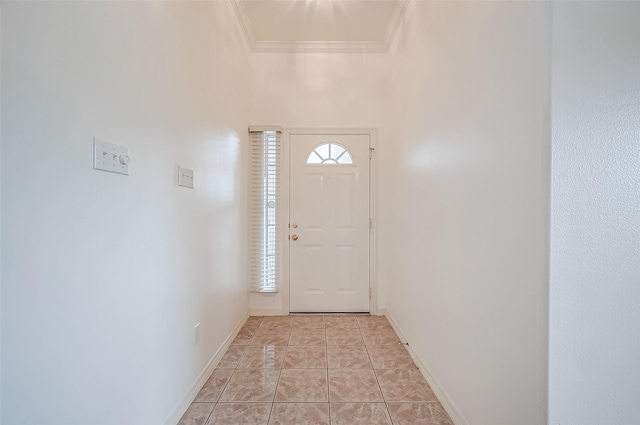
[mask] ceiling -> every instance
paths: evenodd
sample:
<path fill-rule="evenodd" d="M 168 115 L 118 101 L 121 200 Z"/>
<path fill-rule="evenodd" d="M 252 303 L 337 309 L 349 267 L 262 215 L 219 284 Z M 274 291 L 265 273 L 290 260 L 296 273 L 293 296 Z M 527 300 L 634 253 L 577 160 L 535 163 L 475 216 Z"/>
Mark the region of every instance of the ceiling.
<path fill-rule="evenodd" d="M 232 0 L 237 14 L 246 36 L 254 51 L 370 51 L 383 52 L 387 50 L 404 14 L 408 0 Z"/>

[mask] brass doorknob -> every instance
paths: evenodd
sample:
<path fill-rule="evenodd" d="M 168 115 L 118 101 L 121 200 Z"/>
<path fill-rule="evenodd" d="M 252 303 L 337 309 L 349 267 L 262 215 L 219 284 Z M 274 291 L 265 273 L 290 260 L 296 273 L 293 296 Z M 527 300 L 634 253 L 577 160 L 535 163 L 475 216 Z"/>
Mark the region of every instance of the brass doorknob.
<path fill-rule="evenodd" d="M 292 241 L 293 239 L 294 241 L 298 240 L 298 235 L 294 235 L 296 234 L 292 235 L 291 239 L 292 237 Z"/>

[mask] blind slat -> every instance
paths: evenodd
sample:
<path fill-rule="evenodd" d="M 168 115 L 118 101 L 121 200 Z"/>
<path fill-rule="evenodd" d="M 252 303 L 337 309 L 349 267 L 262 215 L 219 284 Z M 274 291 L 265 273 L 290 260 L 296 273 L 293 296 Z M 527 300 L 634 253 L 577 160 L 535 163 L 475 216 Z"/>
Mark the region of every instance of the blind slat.
<path fill-rule="evenodd" d="M 279 289 L 281 277 L 280 211 L 281 207 L 280 184 L 280 145 L 280 131 L 251 131 L 250 136 L 251 143 L 250 154 L 251 161 L 250 174 L 250 212 L 249 216 L 250 226 L 250 274 L 250 291 L 255 292 L 274 292 Z"/>

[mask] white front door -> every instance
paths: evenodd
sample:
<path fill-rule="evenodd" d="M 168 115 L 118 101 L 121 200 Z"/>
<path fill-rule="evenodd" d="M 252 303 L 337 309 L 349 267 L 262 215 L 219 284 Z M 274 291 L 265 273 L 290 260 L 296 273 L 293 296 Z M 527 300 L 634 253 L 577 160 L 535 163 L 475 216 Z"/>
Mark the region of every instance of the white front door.
<path fill-rule="evenodd" d="M 289 241 L 290 257 L 290 312 L 369 312 L 369 135 L 290 135 L 290 237 Z"/>

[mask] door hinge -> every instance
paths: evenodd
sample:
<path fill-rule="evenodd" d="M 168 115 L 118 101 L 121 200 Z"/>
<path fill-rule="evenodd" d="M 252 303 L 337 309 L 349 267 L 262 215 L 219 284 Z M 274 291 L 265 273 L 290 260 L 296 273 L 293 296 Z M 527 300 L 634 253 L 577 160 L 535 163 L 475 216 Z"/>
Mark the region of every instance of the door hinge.
<path fill-rule="evenodd" d="M 369 148 L 369 158 L 372 159 L 374 150 L 376 149 L 372 148 Z"/>
<path fill-rule="evenodd" d="M 372 228 L 372 218 L 369 218 L 369 230 L 373 229 Z"/>
<path fill-rule="evenodd" d="M 369 297 L 370 301 L 372 297 L 372 291 L 370 287 L 369 289 Z"/>

